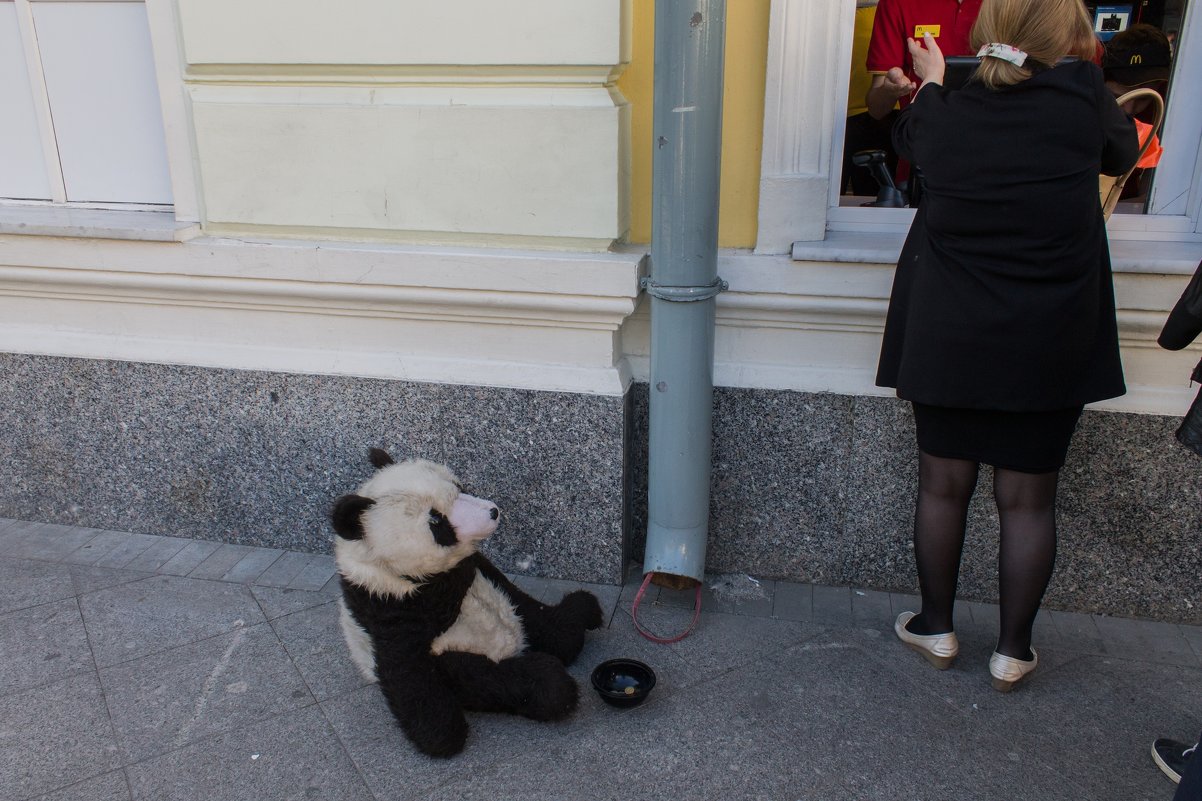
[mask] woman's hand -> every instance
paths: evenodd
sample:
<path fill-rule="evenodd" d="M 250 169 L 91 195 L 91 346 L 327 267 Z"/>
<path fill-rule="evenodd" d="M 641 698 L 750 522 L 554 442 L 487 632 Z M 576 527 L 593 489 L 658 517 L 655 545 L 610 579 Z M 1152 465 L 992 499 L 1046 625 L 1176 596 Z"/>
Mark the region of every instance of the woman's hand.
<path fill-rule="evenodd" d="M 943 54 L 934 38 L 930 33 L 925 33 L 921 46 L 916 39 L 907 39 L 908 49 L 912 60 L 915 73 L 923 80 L 923 84 L 930 83 L 943 84 L 945 72 L 945 62 Z"/>

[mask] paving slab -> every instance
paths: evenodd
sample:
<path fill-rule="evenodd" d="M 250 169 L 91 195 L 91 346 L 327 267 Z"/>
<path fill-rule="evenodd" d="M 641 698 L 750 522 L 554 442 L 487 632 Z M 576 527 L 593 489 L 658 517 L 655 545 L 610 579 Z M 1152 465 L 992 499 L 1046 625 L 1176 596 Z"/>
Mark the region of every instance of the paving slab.
<path fill-rule="evenodd" d="M 14 800 L 27 799 L 78 783 L 82 780 L 110 772 L 119 766 L 119 754 L 96 673 L 90 672 L 29 690 L 0 696 L 0 718 L 3 734 L 0 738 L 0 798 Z"/>
<path fill-rule="evenodd" d="M 137 762 L 184 746 L 194 741 L 313 703 L 312 696 L 270 626 L 265 623 L 101 670 L 100 677 L 112 715 L 113 726 L 127 762 Z"/>
<path fill-rule="evenodd" d="M 813 636 L 818 629 L 816 625 L 764 618 L 714 613 L 703 617 L 694 633 L 669 647 L 690 668 L 683 678 L 685 686 L 746 666 L 778 653 Z"/>
<path fill-rule="evenodd" d="M 284 555 L 284 551 L 280 549 L 253 548 L 219 578 L 224 581 L 247 583 L 253 583 L 271 567 L 278 559 Z"/>
<path fill-rule="evenodd" d="M 803 622 L 810 622 L 813 618 L 813 585 L 778 581 L 775 588 L 772 617 L 780 619 Z"/>
<path fill-rule="evenodd" d="M 1164 779 L 1147 755 L 1152 740 L 1169 732 L 1197 729 L 1198 710 L 1202 708 L 1202 672 L 1196 669 L 1083 655 L 1040 670 L 1008 695 L 982 691 L 975 696 L 978 713 L 1007 744 L 1005 752 L 1036 757 L 1079 789 L 1078 797 L 1114 799 L 1171 797 Z M 1088 744 L 1088 756 L 1083 756 L 1082 743 Z"/>
<path fill-rule="evenodd" d="M 82 595 L 103 589 L 144 579 L 150 577 L 153 573 L 122 568 L 118 569 L 100 567 L 89 565 L 71 565 L 69 569 L 75 594 Z"/>
<path fill-rule="evenodd" d="M 265 618 L 248 588 L 240 584 L 201 580 L 165 575 L 156 576 L 81 596 L 80 603 L 98 666 L 105 667 L 263 622 Z"/>
<path fill-rule="evenodd" d="M 250 588 L 252 594 L 259 604 L 264 614 L 269 620 L 305 609 L 330 603 L 341 597 L 341 593 L 330 593 L 323 590 L 314 592 L 287 588 L 252 586 Z"/>
<path fill-rule="evenodd" d="M 219 543 L 194 540 L 186 545 L 178 553 L 156 571 L 172 575 L 185 576 L 205 561 L 215 551 L 220 547 Z"/>
<path fill-rule="evenodd" d="M 852 625 L 859 627 L 883 630 L 891 630 L 896 617 L 893 613 L 891 599 L 889 593 L 865 589 L 852 588 L 851 592 L 852 608 Z"/>
<path fill-rule="evenodd" d="M 158 537 L 152 545 L 132 560 L 124 565 L 125 569 L 151 572 L 155 572 L 177 555 L 193 541 L 185 538 L 173 537 Z"/>
<path fill-rule="evenodd" d="M 280 556 L 265 572 L 256 579 L 256 584 L 264 586 L 275 586 L 284 587 L 289 586 L 298 575 L 315 557 L 311 554 L 289 551 Z"/>
<path fill-rule="evenodd" d="M 534 751 L 499 760 L 419 794 L 408 797 L 425 801 L 495 801 L 499 799 L 521 799 L 525 801 L 624 801 L 655 798 L 644 794 L 633 795 L 626 789 L 616 786 L 587 766 L 592 760 L 584 759 L 569 735 Z M 688 795 L 688 788 L 681 788 L 680 795 Z"/>
<path fill-rule="evenodd" d="M 997 606 L 965 600 L 955 606 L 961 654 L 949 670 L 938 671 L 892 636 L 896 613 L 919 607 L 914 595 L 768 581 L 751 605 L 729 603 L 708 589 L 698 627 L 672 646 L 653 643 L 636 632 L 629 612 L 642 578 L 635 564 L 620 588 L 515 576 L 516 583 L 547 602 L 581 586 L 600 596 L 608 626 L 591 634 L 570 672 L 581 689 L 579 709 L 566 721 L 548 725 L 513 716 L 468 714 L 471 733 L 466 752 L 453 760 L 432 760 L 413 750 L 397 727 L 377 686 L 365 683 L 349 659 L 337 622 L 338 587 L 330 556 L 296 554 L 263 586 L 251 583 L 286 555 L 277 550 L 159 537 L 125 561 L 140 539 L 0 519 L 0 799 L 44 801 L 198 799 L 541 799 L 603 801 L 620 798 L 807 799 L 959 799 L 979 801 L 1013 797 L 1013 787 L 1040 801 L 1170 798 L 1172 787 L 1147 757 L 1151 740 L 1159 736 L 1190 737 L 1202 721 L 1202 628 L 1043 610 L 1035 623 L 1040 669 L 1008 695 L 993 691 L 986 666 L 997 637 Z M 595 664 L 614 656 L 640 659 L 656 670 L 657 687 L 646 705 L 618 711 L 604 704 L 588 683 Z M 644 626 L 660 634 L 678 634 L 691 622 L 693 602 L 651 585 L 638 611 Z M 214 580 L 180 577 L 206 564 L 212 573 L 235 557 Z M 13 558 L 2 547 L 13 542 L 38 558 Z"/>
<path fill-rule="evenodd" d="M 93 564 L 100 567 L 122 568 L 144 554 L 152 547 L 162 544 L 163 538 L 151 535 L 136 534 L 129 534 L 124 542 L 101 557 Z"/>
<path fill-rule="evenodd" d="M 825 625 L 849 626 L 852 622 L 851 590 L 847 587 L 835 587 L 817 585 L 813 586 L 813 622 Z"/>
<path fill-rule="evenodd" d="M 1192 626 L 1181 626 L 1180 629 L 1184 638 L 1190 645 L 1196 655 L 1202 660 L 1202 627 Z"/>
<path fill-rule="evenodd" d="M 132 539 L 134 535 L 124 532 L 101 530 L 90 530 L 93 535 L 61 560 L 68 563 L 84 565 L 92 565 L 117 549 L 123 546 Z"/>
<path fill-rule="evenodd" d="M 558 757 L 569 765 L 568 773 L 586 776 L 600 775 L 600 786 L 610 788 L 614 798 L 676 798 L 683 793 L 698 798 L 778 799 L 785 798 L 850 798 L 842 776 L 835 772 L 816 772 L 799 737 L 799 706 L 810 704 L 810 682 L 796 680 L 798 666 L 791 658 L 767 668 L 762 661 L 691 685 L 670 697 L 654 696 L 638 708 L 598 718 L 574 733 L 573 749 Z M 801 664 L 815 664 L 807 658 Z"/>
<path fill-rule="evenodd" d="M 330 580 L 335 575 L 336 567 L 334 557 L 327 555 L 318 555 L 313 557 L 289 584 L 289 588 L 310 591 L 320 591 Z"/>
<path fill-rule="evenodd" d="M 1086 614 L 1052 610 L 1049 614 L 1055 626 L 1060 642 L 1066 646 L 1088 653 L 1104 653 L 1104 648 L 1101 633 L 1098 628 L 1093 616 Z"/>
<path fill-rule="evenodd" d="M 1095 623 L 1102 637 L 1106 655 L 1148 660 L 1193 667 L 1202 667 L 1202 663 L 1194 651 L 1180 626 L 1156 621 L 1141 621 L 1101 616 L 1095 616 Z"/>
<path fill-rule="evenodd" d="M 75 596 L 75 591 L 70 566 L 36 560 L 18 559 L 0 556 L 0 614 Z"/>
<path fill-rule="evenodd" d="M 123 770 L 116 771 L 90 778 L 38 798 L 37 801 L 132 801 L 132 796 Z"/>
<path fill-rule="evenodd" d="M 238 565 L 245 558 L 257 550 L 249 546 L 230 544 L 222 544 L 213 551 L 187 574 L 189 578 L 220 580 Z"/>
<path fill-rule="evenodd" d="M 98 532 L 94 530 L 77 528 L 45 523 L 29 523 L 18 521 L 12 523 L 0 532 L 0 551 L 7 557 L 58 561 L 72 553 L 95 537 Z"/>
<path fill-rule="evenodd" d="M 92 655 L 76 599 L 70 598 L 0 615 L 0 696 L 55 682 L 68 676 L 95 670 Z"/>
<path fill-rule="evenodd" d="M 352 661 L 339 625 L 339 604 L 327 598 L 325 603 L 286 615 L 273 618 L 270 624 L 312 693 L 319 701 L 350 692 L 368 684 Z"/>
<path fill-rule="evenodd" d="M 126 768 L 135 801 L 293 801 L 297 799 L 319 799 L 323 801 L 375 801 L 356 768 L 317 706 L 311 706 L 210 738 Z"/>
<path fill-rule="evenodd" d="M 889 593 L 890 607 L 889 613 L 893 621 L 902 613 L 907 611 L 918 612 L 921 607 L 921 597 L 915 594 L 901 593 Z M 963 604 L 957 604 L 955 611 L 962 615 L 972 614 L 966 610 Z M 956 622 L 954 618 L 954 626 Z"/>
<path fill-rule="evenodd" d="M 971 711 L 942 701 L 921 684 L 898 677 L 890 667 L 870 657 L 880 633 L 832 628 L 775 656 L 688 687 L 668 704 L 649 702 L 623 718 L 577 733 L 581 753 L 597 755 L 586 767 L 606 773 L 606 782 L 630 797 L 670 798 L 684 787 L 697 798 L 781 799 L 904 798 L 998 798 L 1008 783 L 1019 782 L 1030 798 L 1069 799 L 1082 797 L 1053 770 L 1025 761 L 1000 767 L 991 761 L 1000 744 L 990 728 L 973 718 Z M 906 769 L 920 764 L 955 765 L 945 771 Z"/>

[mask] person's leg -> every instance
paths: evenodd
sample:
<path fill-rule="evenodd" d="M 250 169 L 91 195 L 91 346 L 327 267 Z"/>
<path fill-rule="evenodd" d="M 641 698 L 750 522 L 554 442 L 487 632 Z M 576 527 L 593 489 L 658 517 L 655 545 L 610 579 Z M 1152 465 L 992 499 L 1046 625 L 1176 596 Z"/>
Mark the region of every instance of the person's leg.
<path fill-rule="evenodd" d="M 966 460 L 939 457 L 920 451 L 918 497 L 915 516 L 914 549 L 922 600 L 922 611 L 906 624 L 906 630 L 918 636 L 945 633 L 953 630 L 952 620 L 968 507 L 977 481 L 978 463 Z"/>
<path fill-rule="evenodd" d="M 997 468 L 994 485 L 1001 530 L 999 563 L 1000 628 L 997 653 L 1027 662 L 1033 658 L 1030 650 L 1032 629 L 1040 604 L 1053 572 L 1056 554 L 1055 506 L 1058 471 L 1035 474 Z"/>
<path fill-rule="evenodd" d="M 1193 752 L 1189 754 L 1187 762 L 1176 792 L 1172 801 L 1202 801 L 1202 759 L 1196 742 Z M 1199 739 L 1202 741 L 1202 734 Z"/>

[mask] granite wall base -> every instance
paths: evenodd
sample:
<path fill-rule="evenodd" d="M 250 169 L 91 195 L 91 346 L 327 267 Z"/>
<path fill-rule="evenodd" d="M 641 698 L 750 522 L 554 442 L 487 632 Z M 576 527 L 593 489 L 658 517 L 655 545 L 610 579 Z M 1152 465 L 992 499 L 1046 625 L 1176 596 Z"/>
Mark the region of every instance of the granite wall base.
<path fill-rule="evenodd" d="M 895 399 L 777 391 L 718 388 L 714 400 L 714 442 L 707 571 L 912 593 L 918 590 L 911 545 L 917 469 L 913 418 L 908 404 Z M 1173 439 L 1178 418 L 1087 411 L 1081 420 L 1061 476 L 1058 503 L 1059 550 L 1056 571 L 1044 603 L 1051 608 L 1202 624 L 1202 460 Z M 992 494 L 992 470 L 984 466 L 972 504 L 959 586 L 960 597 L 996 603 L 998 522 Z M 647 386 L 634 386 L 632 555 L 641 560 L 646 524 Z"/>
<path fill-rule="evenodd" d="M 627 552 L 627 481 L 625 459 L 629 412 L 626 398 L 336 377 L 295 375 L 22 355 L 0 355 L 0 517 L 329 553 L 333 535 L 327 519 L 331 503 L 370 476 L 369 447 L 383 447 L 399 458 L 418 456 L 450 464 L 474 493 L 497 501 L 505 517 L 485 550 L 502 569 L 542 576 L 619 584 Z"/>
<path fill-rule="evenodd" d="M 398 457 L 419 456 L 449 463 L 477 494 L 497 500 L 506 516 L 486 551 L 504 569 L 538 576 L 618 583 L 628 558 L 641 559 L 646 523 L 647 386 L 636 383 L 625 398 L 546 392 L 0 354 L 0 517 L 320 552 L 330 551 L 329 505 L 369 476 L 368 448 L 384 447 Z M 708 571 L 903 592 L 917 591 L 910 536 L 918 464 L 909 405 L 895 399 L 721 388 L 716 391 Z M 1060 553 L 1046 604 L 1061 609 L 1202 624 L 1202 460 L 1174 442 L 1177 418 L 1086 411 L 1062 473 L 1059 501 Z M 959 591 L 963 598 L 996 601 L 997 518 L 992 499 L 992 473 L 983 468 L 972 507 Z"/>

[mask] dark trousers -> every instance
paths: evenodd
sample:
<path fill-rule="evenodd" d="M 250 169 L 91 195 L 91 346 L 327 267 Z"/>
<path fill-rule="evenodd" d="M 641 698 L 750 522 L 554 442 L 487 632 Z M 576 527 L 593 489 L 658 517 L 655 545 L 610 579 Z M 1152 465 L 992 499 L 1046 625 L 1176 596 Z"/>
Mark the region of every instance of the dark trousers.
<path fill-rule="evenodd" d="M 1190 758 L 1172 801 L 1202 801 L 1202 756 L 1197 749 Z M 1202 741 L 1201 734 L 1199 740 Z"/>

